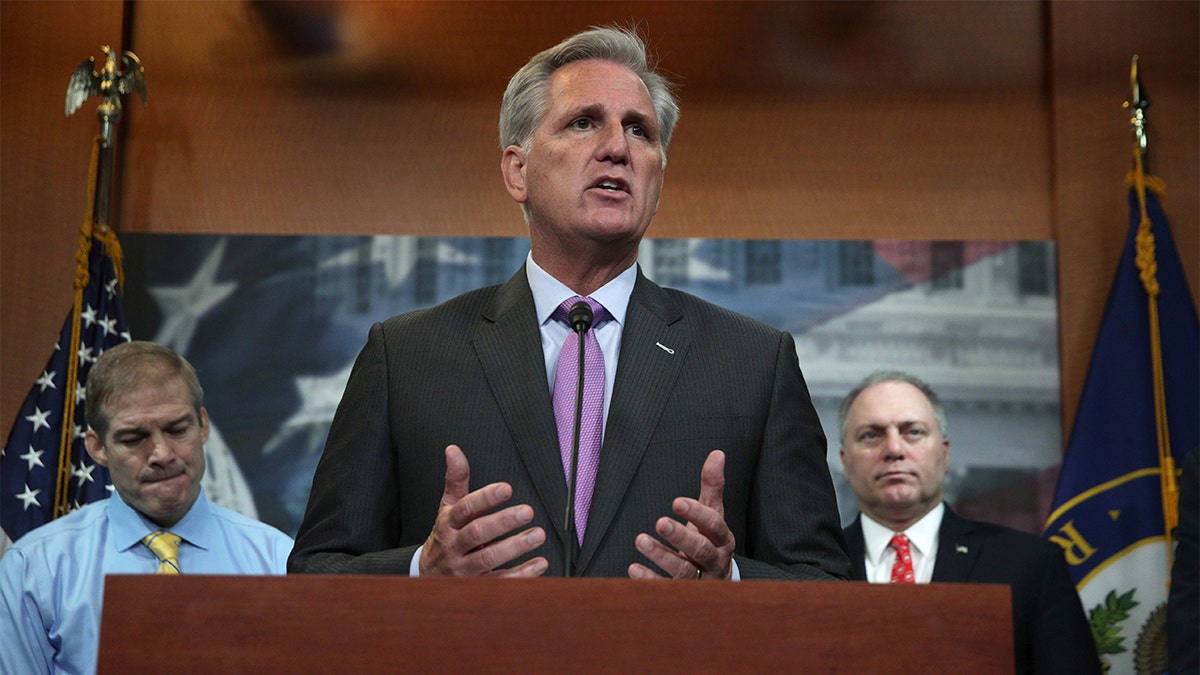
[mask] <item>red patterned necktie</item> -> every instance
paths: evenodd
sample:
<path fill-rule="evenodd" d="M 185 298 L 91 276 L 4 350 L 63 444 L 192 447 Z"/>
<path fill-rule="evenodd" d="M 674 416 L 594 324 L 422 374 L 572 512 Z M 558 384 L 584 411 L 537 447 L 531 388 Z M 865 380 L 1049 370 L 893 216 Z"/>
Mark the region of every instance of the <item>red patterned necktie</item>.
<path fill-rule="evenodd" d="M 582 300 L 589 304 L 593 312 L 593 325 L 583 335 L 584 357 L 584 383 L 580 421 L 579 451 L 576 475 L 574 519 L 578 543 L 582 544 L 599 463 L 602 439 L 605 374 L 603 355 L 593 328 L 608 316 L 607 310 L 593 299 L 576 296 L 563 302 L 553 315 L 554 319 L 567 322 L 571 306 Z M 574 429 L 574 423 L 579 364 L 579 335 L 572 329 L 562 346 L 555 377 L 553 402 L 564 473 L 569 481 Z"/>
<path fill-rule="evenodd" d="M 914 571 L 908 538 L 903 534 L 897 534 L 892 537 L 890 544 L 896 553 L 891 575 L 890 583 L 915 583 Z"/>

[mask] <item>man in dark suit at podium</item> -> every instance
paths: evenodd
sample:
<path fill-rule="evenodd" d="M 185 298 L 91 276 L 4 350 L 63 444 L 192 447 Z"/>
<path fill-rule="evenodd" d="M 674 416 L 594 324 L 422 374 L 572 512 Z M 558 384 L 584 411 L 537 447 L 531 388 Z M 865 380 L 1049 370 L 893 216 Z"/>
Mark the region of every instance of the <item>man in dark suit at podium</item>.
<path fill-rule="evenodd" d="M 668 145 L 679 110 L 669 83 L 648 66 L 644 43 L 631 31 L 603 28 L 585 31 L 533 57 L 508 83 L 500 114 L 501 169 L 505 187 L 526 215 L 532 248 L 525 265 L 506 283 L 465 294 L 435 307 L 374 324 L 355 364 L 320 461 L 289 568 L 291 572 L 534 577 L 544 574 L 689 579 L 784 578 L 837 579 L 850 575 L 820 428 L 790 335 L 648 280 L 636 264 L 639 246 L 659 203 Z M 593 336 L 602 354 L 603 384 L 588 404 L 595 477 L 586 476 L 582 441 L 575 519 L 567 518 L 572 419 L 555 413 L 552 390 L 575 386 L 575 376 L 557 377 L 584 342 L 589 355 Z M 595 301 L 593 327 L 579 323 L 579 340 L 555 310 Z"/>
<path fill-rule="evenodd" d="M 954 513 L 943 501 L 943 484 L 948 468 L 950 443 L 944 409 L 935 391 L 913 375 L 892 371 L 872 373 L 843 399 L 839 412 L 840 454 L 847 479 L 856 495 L 861 513 L 845 531 L 855 579 L 877 583 L 971 582 L 1007 584 L 1011 588 L 1014 654 L 1017 673 L 1099 673 L 1100 663 L 1087 620 L 1060 548 L 1034 535 L 993 524 L 967 520 Z"/>

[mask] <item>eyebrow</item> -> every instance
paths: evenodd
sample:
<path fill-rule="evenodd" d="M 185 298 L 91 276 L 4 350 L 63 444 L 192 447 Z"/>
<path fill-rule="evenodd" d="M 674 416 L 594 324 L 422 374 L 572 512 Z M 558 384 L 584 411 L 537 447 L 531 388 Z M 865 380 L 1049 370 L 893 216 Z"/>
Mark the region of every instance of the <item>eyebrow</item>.
<path fill-rule="evenodd" d="M 859 425 L 853 429 L 856 433 L 865 430 L 877 430 L 886 429 L 893 426 L 900 430 L 917 425 L 925 427 L 930 427 L 930 423 L 917 419 L 905 420 L 895 424 L 889 423 L 866 423 Z"/>
<path fill-rule="evenodd" d="M 132 425 L 124 427 L 116 427 L 111 432 L 113 437 L 123 434 L 138 433 L 146 433 L 146 427 L 139 425 Z M 163 428 L 175 427 L 184 422 L 191 423 L 195 415 L 191 412 L 187 413 L 167 422 Z"/>

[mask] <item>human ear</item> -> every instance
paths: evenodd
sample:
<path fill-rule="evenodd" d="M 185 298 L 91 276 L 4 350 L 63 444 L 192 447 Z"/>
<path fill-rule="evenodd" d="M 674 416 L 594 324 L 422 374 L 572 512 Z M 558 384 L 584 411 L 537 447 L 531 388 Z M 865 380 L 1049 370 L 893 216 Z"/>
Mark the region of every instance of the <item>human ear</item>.
<path fill-rule="evenodd" d="M 516 203 L 526 203 L 528 196 L 525 181 L 526 153 L 518 146 L 512 145 L 504 150 L 501 161 L 501 170 L 507 190 Z"/>
<path fill-rule="evenodd" d="M 87 451 L 95 463 L 103 467 L 108 467 L 108 462 L 106 450 L 95 431 L 89 428 L 85 434 L 85 446 Z"/>

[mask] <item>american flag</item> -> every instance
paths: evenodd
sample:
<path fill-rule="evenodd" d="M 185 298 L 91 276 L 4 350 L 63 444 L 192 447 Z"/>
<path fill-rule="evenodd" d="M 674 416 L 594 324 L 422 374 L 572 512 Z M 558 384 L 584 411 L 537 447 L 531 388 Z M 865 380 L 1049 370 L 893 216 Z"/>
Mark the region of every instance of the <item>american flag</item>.
<path fill-rule="evenodd" d="M 90 368 L 104 350 L 130 340 L 119 280 L 121 250 L 115 231 L 86 222 L 78 260 L 88 260 L 87 278 L 78 270 L 76 302 L 65 321 L 54 351 L 26 398 L 12 427 L 0 458 L 0 523 L 7 538 L 13 542 L 29 531 L 87 503 L 108 497 L 112 489 L 108 469 L 93 463 L 84 446 L 86 382 Z M 78 326 L 77 341 L 73 333 Z"/>

